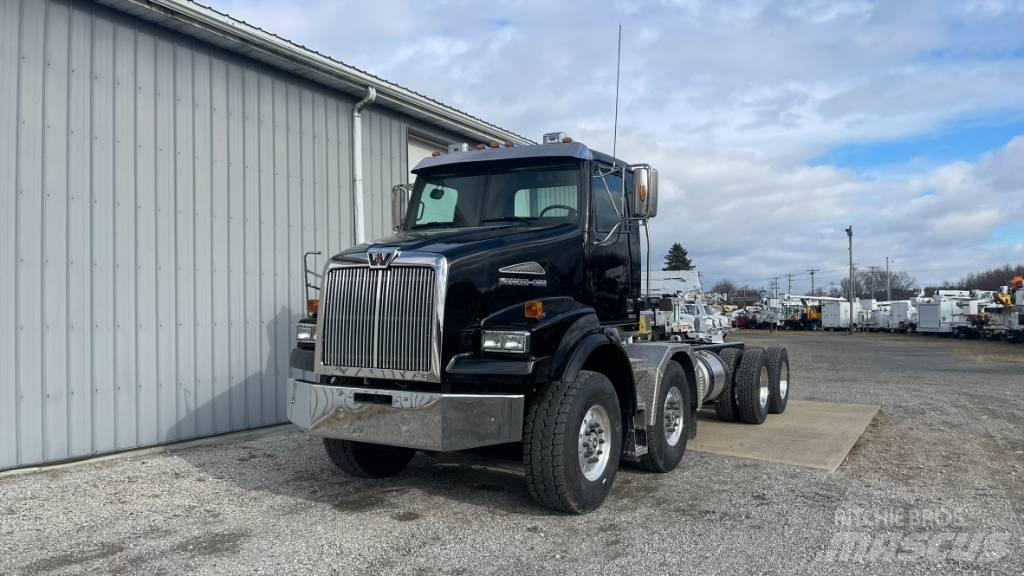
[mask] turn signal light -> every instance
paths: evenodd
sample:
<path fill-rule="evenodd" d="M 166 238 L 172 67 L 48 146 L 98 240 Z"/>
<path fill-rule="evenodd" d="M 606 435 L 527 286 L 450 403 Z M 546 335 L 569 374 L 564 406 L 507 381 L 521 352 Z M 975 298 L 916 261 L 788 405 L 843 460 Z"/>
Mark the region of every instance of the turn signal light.
<path fill-rule="evenodd" d="M 317 315 L 319 309 L 320 299 L 307 299 L 307 315 L 311 317 Z"/>
<path fill-rule="evenodd" d="M 647 197 L 647 187 L 646 185 L 642 185 L 640 186 L 639 195 L 639 199 L 642 201 L 646 201 Z"/>
<path fill-rule="evenodd" d="M 524 306 L 524 314 L 526 318 L 539 319 L 544 316 L 543 305 L 543 301 L 533 300 L 531 301 L 527 301 Z"/>

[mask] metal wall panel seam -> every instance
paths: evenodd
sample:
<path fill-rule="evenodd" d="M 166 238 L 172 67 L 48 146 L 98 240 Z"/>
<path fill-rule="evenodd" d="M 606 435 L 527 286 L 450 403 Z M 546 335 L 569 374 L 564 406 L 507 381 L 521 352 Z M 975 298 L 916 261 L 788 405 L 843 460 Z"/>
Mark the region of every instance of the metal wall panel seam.
<path fill-rule="evenodd" d="M 89 364 L 89 427 L 90 453 L 97 453 L 95 405 L 96 401 L 94 392 L 95 374 L 93 368 L 95 361 L 95 340 L 92 336 L 93 332 L 94 316 L 96 308 L 93 284 L 93 278 L 96 268 L 93 264 L 96 258 L 96 249 L 93 231 L 95 223 L 95 193 L 93 169 L 95 160 L 94 135 L 96 131 L 93 110 L 95 100 L 93 76 L 96 75 L 95 52 L 95 16 L 93 12 L 93 6 L 89 4 L 86 12 L 89 25 L 89 73 L 87 77 L 89 98 L 89 132 L 86 140 L 89 152 L 88 162 L 89 184 L 88 212 L 89 260 L 88 266 L 89 310 L 88 335 L 89 351 L 87 356 Z"/>
<path fill-rule="evenodd" d="M 93 453 L 92 430 L 92 396 L 90 392 L 84 407 L 79 388 L 84 379 L 87 392 L 91 390 L 91 338 L 83 338 L 81 327 L 91 328 L 91 265 L 92 189 L 87 187 L 86 207 L 76 207 L 83 200 L 83 191 L 74 186 L 88 186 L 91 182 L 91 98 L 78 94 L 81 86 L 83 59 L 88 63 L 86 86 L 91 89 L 92 53 L 91 14 L 84 14 L 90 28 L 84 39 L 87 46 L 82 47 L 82 11 L 72 4 L 69 9 L 68 62 L 67 122 L 68 128 L 67 148 L 68 166 L 65 185 L 69 197 L 67 214 L 68 228 L 66 243 L 68 284 L 66 293 L 67 325 L 65 337 L 68 354 L 65 377 L 67 388 L 67 456 Z M 87 414 L 88 418 L 85 432 L 75 430 Z M 72 105 L 84 106 L 89 113 L 75 114 Z M 84 450 L 76 449 L 83 439 L 89 441 Z M 76 302 L 83 297 L 90 301 L 86 304 Z M 79 124 L 84 122 L 90 122 L 84 131 Z M 79 172 L 77 179 L 72 177 L 72 171 Z M 88 320 L 82 321 L 82 315 L 88 315 Z M 82 281 L 81 275 L 86 274 L 86 282 Z M 80 376 L 72 380 L 72 373 Z M 79 142 L 84 134 L 85 142 Z M 89 354 L 83 351 L 88 346 Z M 84 258 L 80 252 L 85 249 Z M 88 159 L 83 161 L 83 153 Z"/>
<path fill-rule="evenodd" d="M 93 266 L 90 277 L 92 302 L 91 367 L 92 444 L 94 453 L 112 450 L 116 445 L 116 409 L 114 376 L 116 372 L 113 357 L 115 336 L 113 331 L 114 319 L 114 247 L 116 230 L 113 189 L 114 181 L 114 108 L 116 104 L 114 97 L 114 24 L 99 19 L 90 3 L 91 31 L 91 56 L 92 78 L 90 86 L 90 120 L 91 124 L 90 167 L 92 200 L 90 217 Z M 109 68 L 103 73 L 104 58 L 99 57 L 100 48 L 109 45 Z M 108 210 L 110 219 L 107 226 L 96 225 L 98 216 L 103 214 Z M 97 93 L 103 89 L 103 80 L 108 82 L 110 91 L 109 98 L 98 97 Z M 101 142 L 109 153 L 108 162 L 101 162 L 102 153 L 96 154 Z M 109 105 L 109 118 L 102 120 L 103 108 L 97 102 Z M 109 290 L 103 291 L 100 286 L 108 276 L 110 281 Z M 108 23 L 108 33 L 104 36 L 100 30 L 100 23 Z M 102 355 L 106 361 L 106 372 L 101 372 L 103 364 L 97 359 Z M 108 437 L 100 433 L 100 426 L 109 431 Z M 101 191 L 105 204 L 101 204 L 97 191 Z M 108 418 L 101 417 L 101 413 L 109 408 Z M 109 321 L 105 338 L 102 326 Z M 104 177 L 109 177 L 105 187 L 101 183 Z M 109 168 L 109 174 L 104 174 L 102 166 Z"/>
<path fill-rule="evenodd" d="M 13 91 L 15 95 L 16 109 L 14 120 L 15 127 L 14 150 L 15 157 L 13 171 L 15 192 L 14 196 L 13 233 L 14 241 L 12 282 L 14 299 L 12 303 L 14 323 L 12 327 L 12 336 L 14 346 L 13 371 L 14 377 L 13 382 L 15 393 L 13 400 L 14 414 L 15 464 L 22 464 L 21 413 L 21 396 L 20 357 L 21 339 L 19 335 L 21 318 L 19 281 L 20 271 L 19 261 L 21 244 L 20 239 L 21 228 L 20 221 L 21 197 L 23 193 L 21 178 L 21 174 L 22 106 L 21 95 L 23 58 L 21 44 L 24 25 L 24 0 L 18 0 L 18 7 L 16 39 L 14 43 L 17 83 Z"/>
<path fill-rule="evenodd" d="M 217 430 L 216 419 L 216 395 L 213 353 L 212 226 L 212 185 L 213 171 L 212 152 L 213 146 L 211 61 L 209 55 L 197 52 L 193 45 L 192 83 L 193 125 L 193 212 L 195 220 L 193 227 L 193 254 L 192 263 L 194 313 L 193 322 L 193 351 L 197 390 L 204 380 L 209 388 L 208 422 L 204 429 L 211 434 Z M 210 286 L 199 287 L 203 269 Z M 204 139 L 199 130 L 209 131 L 209 137 Z M 203 218 L 200 211 L 200 201 L 203 202 L 205 213 Z M 204 96 L 200 81 L 206 81 Z M 201 62 L 205 62 L 202 73 L 198 72 Z M 205 178 L 200 176 L 202 170 L 206 170 Z M 201 184 L 206 197 L 200 194 Z M 202 98 L 206 99 L 202 108 L 200 104 Z M 204 121 L 200 120 L 200 114 L 204 115 Z M 205 230 L 198 230 L 205 225 Z M 200 235 L 205 242 L 200 242 Z M 197 431 L 199 426 L 197 414 Z"/>
<path fill-rule="evenodd" d="M 46 203 L 43 199 L 47 190 L 46 158 L 47 138 L 48 132 L 46 128 L 48 119 L 45 106 L 47 91 L 46 75 L 45 71 L 47 55 L 48 26 L 50 1 L 46 1 L 43 6 L 44 13 L 43 18 L 42 43 L 43 54 L 42 93 L 42 143 L 41 152 L 42 156 L 41 169 L 42 177 L 40 191 L 41 198 L 40 223 L 39 229 L 40 237 L 41 254 L 45 259 Z M 42 459 L 46 459 L 48 442 L 46 426 L 47 414 L 45 397 L 47 372 L 47 364 L 44 359 L 40 364 L 40 376 L 41 388 L 39 392 L 41 397 L 41 417 L 40 422 Z M 40 335 L 40 351 L 45 350 L 46 336 L 47 331 L 44 323 Z M 40 287 L 46 286 L 45 266 L 40 266 Z"/>
<path fill-rule="evenodd" d="M 138 63 L 139 59 L 137 23 L 133 22 L 133 75 L 135 96 L 133 100 L 133 152 L 136 156 L 133 160 L 134 167 L 133 172 L 134 184 L 132 192 L 133 202 L 132 210 L 133 216 L 133 282 L 132 295 L 134 306 L 134 339 L 133 351 L 134 355 L 133 376 L 133 381 L 129 383 L 134 391 L 135 415 L 134 421 L 135 427 L 135 446 L 139 445 L 140 435 L 140 421 L 141 417 L 139 381 L 139 346 L 138 320 L 139 300 L 138 237 L 138 193 L 139 185 L 138 138 L 138 128 L 139 124 L 138 111 Z"/>
<path fill-rule="evenodd" d="M 72 329 L 70 298 L 71 272 L 72 261 L 70 253 L 70 211 L 66 205 L 65 212 L 65 276 L 66 280 L 65 289 L 65 318 L 64 345 L 67 356 L 64 363 L 65 399 L 65 458 L 71 453 L 71 413 L 72 403 L 70 379 L 70 333 Z M 69 205 L 71 200 L 70 179 L 70 156 L 71 124 L 70 112 L 71 106 L 71 85 L 72 63 L 71 40 L 72 36 L 71 7 L 69 3 L 68 8 L 68 39 L 66 51 L 67 65 L 67 75 L 65 101 L 65 158 L 68 165 L 65 171 L 65 191 Z"/>

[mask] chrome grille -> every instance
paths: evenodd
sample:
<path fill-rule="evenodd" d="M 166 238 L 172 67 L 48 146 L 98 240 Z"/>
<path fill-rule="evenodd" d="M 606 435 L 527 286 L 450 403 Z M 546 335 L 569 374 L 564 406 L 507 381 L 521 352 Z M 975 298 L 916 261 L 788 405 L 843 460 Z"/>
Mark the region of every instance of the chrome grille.
<path fill-rule="evenodd" d="M 372 368 L 424 372 L 431 370 L 431 354 L 435 314 L 435 270 L 426 267 L 394 266 L 386 269 L 371 269 L 363 267 L 348 267 L 329 270 L 324 280 L 321 311 L 323 315 L 322 362 L 325 366 Z"/>

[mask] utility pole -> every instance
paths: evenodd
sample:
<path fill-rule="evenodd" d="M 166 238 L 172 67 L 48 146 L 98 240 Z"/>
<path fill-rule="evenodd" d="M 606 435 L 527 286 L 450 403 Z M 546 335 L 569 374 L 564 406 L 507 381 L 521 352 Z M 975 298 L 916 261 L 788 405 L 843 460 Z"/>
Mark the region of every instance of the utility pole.
<path fill-rule="evenodd" d="M 887 300 L 891 302 L 892 300 L 891 286 L 890 263 L 890 258 L 886 255 L 886 280 Z"/>
<path fill-rule="evenodd" d="M 772 277 L 773 282 L 772 285 L 772 290 L 773 298 L 777 299 L 779 290 L 779 281 L 781 277 Z"/>
<path fill-rule="evenodd" d="M 853 231 L 852 224 L 845 229 L 848 236 L 849 248 L 849 317 L 848 330 L 851 335 L 853 333 L 854 325 L 854 300 L 855 296 L 853 259 L 852 252 L 852 245 Z"/>
<path fill-rule="evenodd" d="M 791 273 L 787 273 L 787 294 L 792 294 L 792 275 Z"/>
<path fill-rule="evenodd" d="M 818 269 L 813 269 L 813 268 L 806 271 L 810 273 L 811 281 L 811 291 L 810 295 L 813 296 L 815 295 L 815 291 L 814 276 Z"/>

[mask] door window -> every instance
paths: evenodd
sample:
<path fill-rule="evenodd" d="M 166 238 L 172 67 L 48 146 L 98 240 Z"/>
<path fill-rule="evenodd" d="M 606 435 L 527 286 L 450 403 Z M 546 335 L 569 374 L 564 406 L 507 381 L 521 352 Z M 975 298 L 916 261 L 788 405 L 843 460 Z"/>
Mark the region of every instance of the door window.
<path fill-rule="evenodd" d="M 598 166 L 595 170 L 592 181 L 594 221 L 594 230 L 599 233 L 610 233 L 622 217 L 622 178 L 620 173 L 609 174 L 610 167 Z"/>

